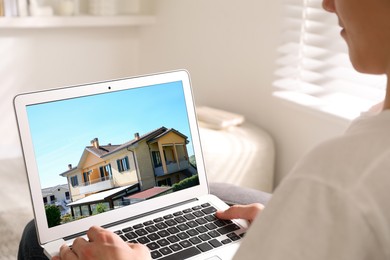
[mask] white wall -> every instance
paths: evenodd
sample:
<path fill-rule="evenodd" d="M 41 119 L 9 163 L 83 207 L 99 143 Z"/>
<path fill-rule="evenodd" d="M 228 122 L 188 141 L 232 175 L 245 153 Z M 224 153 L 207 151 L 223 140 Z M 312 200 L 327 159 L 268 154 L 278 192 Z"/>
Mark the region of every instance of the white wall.
<path fill-rule="evenodd" d="M 131 28 L 121 29 L 112 28 L 104 29 L 90 29 L 85 28 L 73 29 L 58 28 L 56 29 L 0 29 L 0 55 L 1 59 L 0 66 L 0 94 L 1 98 L 0 109 L 0 134 L 1 138 L 0 153 L 0 158 L 8 157 L 21 156 L 15 118 L 13 111 L 12 100 L 17 93 L 29 91 L 63 86 L 121 77 L 137 74 L 139 59 L 137 30 Z"/>
<path fill-rule="evenodd" d="M 343 132 L 348 123 L 330 116 L 304 109 L 277 99 L 271 96 L 272 89 L 273 73 L 275 67 L 276 49 L 279 43 L 281 11 L 280 0 L 248 0 L 244 1 L 222 0 L 153 0 L 158 24 L 141 31 L 141 50 L 140 71 L 144 73 L 183 68 L 188 69 L 192 77 L 195 98 L 198 105 L 204 104 L 237 112 L 244 114 L 247 118 L 267 130 L 275 138 L 277 157 L 275 183 L 279 182 L 288 172 L 297 160 L 310 148 L 321 141 Z"/>
<path fill-rule="evenodd" d="M 12 98 L 18 92 L 121 77 L 173 69 L 186 68 L 191 72 L 197 105 L 205 104 L 241 113 L 247 118 L 267 130 L 274 138 L 276 145 L 276 184 L 288 172 L 298 158 L 315 144 L 340 133 L 345 129 L 347 122 L 292 105 L 271 96 L 273 75 L 280 28 L 280 0 L 149 0 L 158 20 L 155 25 L 137 28 L 115 29 L 60 29 L 0 30 L 0 50 L 1 54 L 0 77 L 0 93 L 2 102 L 0 104 L 0 134 L 1 138 L 0 157 L 21 155 L 12 106 Z"/>

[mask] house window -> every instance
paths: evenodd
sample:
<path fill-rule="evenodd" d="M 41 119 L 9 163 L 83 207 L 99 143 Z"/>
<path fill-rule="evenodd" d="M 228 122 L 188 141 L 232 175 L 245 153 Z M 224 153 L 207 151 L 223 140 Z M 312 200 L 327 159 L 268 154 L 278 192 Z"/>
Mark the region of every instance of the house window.
<path fill-rule="evenodd" d="M 158 181 L 158 186 L 172 186 L 172 183 L 171 178 L 168 178 Z"/>
<path fill-rule="evenodd" d="M 86 186 L 87 185 L 89 184 L 89 177 L 88 172 L 84 172 L 83 175 L 83 180 Z"/>
<path fill-rule="evenodd" d="M 159 151 L 152 151 L 152 156 L 153 162 L 155 167 L 158 167 L 162 165 L 160 153 Z"/>
<path fill-rule="evenodd" d="M 128 156 L 125 157 L 121 159 L 117 160 L 118 170 L 120 172 L 128 171 L 130 169 L 129 164 Z"/>
<path fill-rule="evenodd" d="M 53 195 L 50 196 L 50 201 L 53 202 L 57 201 L 56 200 L 55 196 Z"/>
<path fill-rule="evenodd" d="M 69 200 L 70 198 L 70 194 L 67 190 L 65 193 L 66 200 Z"/>
<path fill-rule="evenodd" d="M 77 187 L 79 185 L 77 176 L 73 176 L 71 177 L 70 178 L 70 179 L 72 187 Z"/>
<path fill-rule="evenodd" d="M 101 180 L 103 180 L 110 179 L 105 177 L 111 177 L 112 175 L 111 166 L 112 165 L 108 164 L 104 166 L 102 166 L 99 168 L 100 172 Z"/>
<path fill-rule="evenodd" d="M 47 197 L 43 197 L 44 204 L 47 204 L 48 200 L 47 202 Z"/>

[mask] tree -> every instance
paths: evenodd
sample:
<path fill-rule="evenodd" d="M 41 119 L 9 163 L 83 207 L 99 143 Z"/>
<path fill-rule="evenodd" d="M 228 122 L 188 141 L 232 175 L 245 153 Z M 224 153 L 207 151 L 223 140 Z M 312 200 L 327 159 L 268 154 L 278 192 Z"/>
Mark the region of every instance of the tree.
<path fill-rule="evenodd" d="M 49 205 L 45 207 L 46 214 L 48 225 L 49 227 L 53 227 L 61 224 L 61 213 L 59 209 L 56 205 Z"/>

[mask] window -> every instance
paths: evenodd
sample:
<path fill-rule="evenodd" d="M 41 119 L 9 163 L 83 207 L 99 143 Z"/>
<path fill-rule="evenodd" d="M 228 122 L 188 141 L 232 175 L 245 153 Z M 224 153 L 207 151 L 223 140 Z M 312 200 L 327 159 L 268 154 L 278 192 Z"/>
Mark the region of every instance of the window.
<path fill-rule="evenodd" d="M 80 184 L 78 184 L 78 180 L 77 176 L 71 176 L 70 179 L 72 187 L 76 187 Z"/>
<path fill-rule="evenodd" d="M 47 204 L 48 200 L 47 202 L 47 197 L 43 197 L 44 204 Z"/>
<path fill-rule="evenodd" d="M 121 159 L 117 160 L 118 170 L 120 172 L 128 171 L 130 169 L 129 164 L 128 156 L 125 157 Z"/>
<path fill-rule="evenodd" d="M 65 193 L 66 200 L 69 200 L 70 198 L 70 194 L 67 190 Z"/>
<path fill-rule="evenodd" d="M 50 196 L 50 201 L 53 202 L 57 201 L 56 200 L 55 196 L 53 195 Z"/>
<path fill-rule="evenodd" d="M 160 153 L 159 151 L 152 151 L 152 155 L 154 166 L 157 167 L 162 166 L 162 163 Z"/>
<path fill-rule="evenodd" d="M 111 166 L 112 165 L 108 164 L 104 166 L 102 166 L 99 168 L 100 172 L 101 180 L 106 180 L 107 178 L 105 177 L 111 177 L 112 175 Z"/>
<path fill-rule="evenodd" d="M 89 181 L 88 174 L 87 172 L 83 172 L 83 180 L 86 186 L 87 184 L 88 186 Z"/>
<path fill-rule="evenodd" d="M 172 186 L 172 183 L 171 178 L 168 178 L 158 181 L 157 186 Z"/>
<path fill-rule="evenodd" d="M 341 36 L 336 15 L 327 12 L 322 9 L 322 0 L 283 0 L 284 21 L 281 45 L 278 50 L 280 55 L 277 61 L 278 68 L 276 72 L 277 80 L 273 83 L 276 88 L 273 95 L 347 119 L 352 119 L 375 104 L 383 100 L 386 83 L 386 77 L 361 74 L 354 70 L 349 60 L 347 46 Z"/>

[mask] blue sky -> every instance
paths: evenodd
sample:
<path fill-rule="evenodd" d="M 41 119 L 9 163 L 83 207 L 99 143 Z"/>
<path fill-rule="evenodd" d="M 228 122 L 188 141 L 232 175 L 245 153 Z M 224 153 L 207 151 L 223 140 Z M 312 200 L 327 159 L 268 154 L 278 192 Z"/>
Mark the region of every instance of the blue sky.
<path fill-rule="evenodd" d="M 86 146 L 90 146 L 90 141 L 97 136 L 101 145 L 112 144 L 122 144 L 133 139 L 136 132 L 142 135 L 163 126 L 177 130 L 188 136 L 190 142 L 187 146 L 189 154 L 193 155 L 192 140 L 189 129 L 183 90 L 181 82 L 174 82 L 150 87 L 146 87 L 109 93 L 104 95 L 97 95 L 62 101 L 41 104 L 28 107 L 28 116 L 41 183 L 41 187 L 44 188 L 67 183 L 66 178 L 58 175 L 67 170 L 69 164 L 76 166 Z"/>

